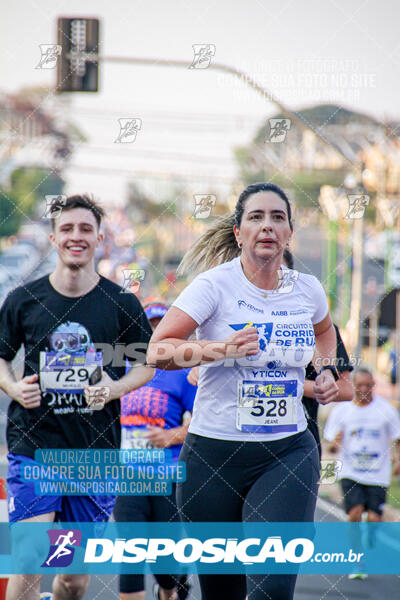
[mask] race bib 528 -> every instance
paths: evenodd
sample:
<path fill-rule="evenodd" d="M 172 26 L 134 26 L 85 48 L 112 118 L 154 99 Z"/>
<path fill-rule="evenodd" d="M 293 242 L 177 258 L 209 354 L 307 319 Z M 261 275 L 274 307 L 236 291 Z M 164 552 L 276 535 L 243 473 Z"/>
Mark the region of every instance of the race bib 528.
<path fill-rule="evenodd" d="M 238 385 L 237 420 L 237 428 L 241 431 L 249 432 L 270 433 L 290 432 L 297 431 L 297 380 L 273 381 L 260 381 L 242 380 Z"/>

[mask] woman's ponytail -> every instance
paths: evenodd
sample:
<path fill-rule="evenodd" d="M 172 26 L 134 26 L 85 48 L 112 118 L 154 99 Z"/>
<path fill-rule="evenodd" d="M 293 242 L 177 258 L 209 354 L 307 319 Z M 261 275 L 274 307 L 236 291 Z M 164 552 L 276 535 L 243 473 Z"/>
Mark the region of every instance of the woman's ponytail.
<path fill-rule="evenodd" d="M 177 270 L 177 276 L 191 274 L 193 277 L 199 273 L 231 260 L 240 254 L 240 250 L 237 244 L 233 229 L 235 222 L 235 216 L 232 214 L 225 217 L 219 218 L 194 244 L 185 254 Z"/>

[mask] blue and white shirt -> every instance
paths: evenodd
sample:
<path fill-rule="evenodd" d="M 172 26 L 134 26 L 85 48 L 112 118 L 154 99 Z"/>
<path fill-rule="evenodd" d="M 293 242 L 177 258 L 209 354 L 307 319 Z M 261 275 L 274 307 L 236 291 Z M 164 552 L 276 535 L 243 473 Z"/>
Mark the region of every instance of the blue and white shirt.
<path fill-rule="evenodd" d="M 391 479 L 391 450 L 392 441 L 400 438 L 400 418 L 397 412 L 386 399 L 373 395 L 372 401 L 363 407 L 352 402 L 346 402 L 336 405 L 329 414 L 323 437 L 332 442 L 341 431 L 343 435 L 340 446 L 341 450 L 338 458 L 342 463 L 339 473 L 339 479 L 350 479 L 362 484 L 388 487 Z"/>

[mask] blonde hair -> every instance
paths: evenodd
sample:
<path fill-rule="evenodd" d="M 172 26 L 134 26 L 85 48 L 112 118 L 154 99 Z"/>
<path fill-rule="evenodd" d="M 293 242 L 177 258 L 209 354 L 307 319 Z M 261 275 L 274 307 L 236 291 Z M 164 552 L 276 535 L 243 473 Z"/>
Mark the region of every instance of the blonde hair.
<path fill-rule="evenodd" d="M 186 275 L 190 270 L 190 274 L 194 276 L 202 272 L 229 261 L 240 255 L 240 250 L 237 244 L 233 229 L 235 222 L 235 214 L 230 214 L 217 220 L 194 244 L 186 253 L 178 267 L 177 272 L 178 276 Z"/>

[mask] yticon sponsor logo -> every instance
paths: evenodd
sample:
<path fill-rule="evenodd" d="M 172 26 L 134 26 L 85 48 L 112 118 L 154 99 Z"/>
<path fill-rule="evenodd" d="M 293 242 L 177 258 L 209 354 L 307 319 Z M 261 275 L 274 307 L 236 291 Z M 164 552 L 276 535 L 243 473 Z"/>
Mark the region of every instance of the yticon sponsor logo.
<path fill-rule="evenodd" d="M 170 538 L 135 538 L 127 539 L 123 538 L 114 540 L 101 538 L 90 538 L 87 542 L 84 559 L 84 563 L 104 563 L 110 561 L 114 563 L 155 563 L 159 558 L 171 556 L 180 563 L 233 563 L 237 561 L 245 564 L 264 563 L 269 559 L 277 563 L 302 563 L 310 560 L 314 553 L 314 544 L 309 538 L 295 538 L 284 544 L 280 536 L 271 536 L 265 539 L 257 538 L 247 538 L 243 540 L 223 538 L 210 538 L 202 541 L 196 538 L 186 538 L 176 541 Z"/>

